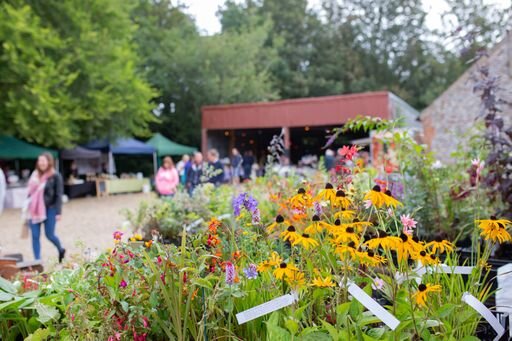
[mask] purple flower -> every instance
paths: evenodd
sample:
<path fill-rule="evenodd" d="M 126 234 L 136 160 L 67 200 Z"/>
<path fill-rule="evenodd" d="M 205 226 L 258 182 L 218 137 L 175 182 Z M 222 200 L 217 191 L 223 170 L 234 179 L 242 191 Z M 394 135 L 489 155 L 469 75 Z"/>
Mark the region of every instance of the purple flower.
<path fill-rule="evenodd" d="M 260 212 L 258 208 L 258 201 L 253 197 L 246 193 L 241 193 L 233 199 L 232 204 L 234 215 L 236 217 L 240 216 L 242 207 L 249 211 L 252 216 L 253 223 L 260 221 Z"/>
<path fill-rule="evenodd" d="M 254 264 L 252 262 L 249 266 L 243 269 L 244 274 L 248 280 L 249 279 L 252 280 L 252 279 L 256 279 L 258 275 L 257 268 L 258 267 Z"/>
<path fill-rule="evenodd" d="M 124 279 L 120 282 L 119 287 L 124 288 L 127 286 L 127 283 Z"/>
<path fill-rule="evenodd" d="M 225 280 L 226 284 L 231 285 L 235 284 L 236 272 L 234 265 L 232 263 L 228 261 L 225 265 Z"/>
<path fill-rule="evenodd" d="M 314 203 L 314 207 L 315 213 L 316 215 L 321 216 L 322 214 L 322 208 L 320 204 L 320 203 L 315 201 Z"/>
<path fill-rule="evenodd" d="M 257 207 L 252 214 L 252 224 L 256 224 L 260 223 L 261 219 L 260 215 L 260 211 Z"/>

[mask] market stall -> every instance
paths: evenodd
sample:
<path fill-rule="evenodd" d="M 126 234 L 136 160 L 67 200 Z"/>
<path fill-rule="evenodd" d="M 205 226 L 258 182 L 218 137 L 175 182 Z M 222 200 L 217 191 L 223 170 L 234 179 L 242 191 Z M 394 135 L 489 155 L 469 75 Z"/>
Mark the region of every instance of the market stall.
<path fill-rule="evenodd" d="M 178 156 L 186 154 L 191 154 L 197 151 L 197 148 L 184 145 L 174 142 L 162 135 L 157 132 L 153 137 L 146 142 L 147 144 L 152 146 L 156 149 L 158 157 L 169 156 Z"/>
<path fill-rule="evenodd" d="M 7 208 L 20 208 L 27 195 L 27 190 L 26 185 L 29 176 L 34 166 L 33 162 L 44 152 L 50 152 L 56 159 L 58 155 L 55 150 L 34 145 L 10 136 L 0 136 L 0 160 L 4 162 L 0 165 L 4 170 L 7 181 L 7 187 L 4 202 L 0 204 Z"/>
<path fill-rule="evenodd" d="M 140 172 L 136 174 L 124 173 L 118 177 L 113 174 L 116 173 L 115 159 L 117 156 L 130 155 L 139 155 L 152 157 L 153 171 L 156 172 L 156 148 L 132 138 L 126 138 L 124 139 L 119 139 L 114 142 L 110 142 L 106 140 L 94 141 L 84 146 L 85 148 L 102 152 L 106 161 L 105 166 L 108 176 L 96 179 L 96 192 L 98 196 L 121 193 L 138 192 L 149 190 L 150 182 L 148 177 L 144 178 Z"/>
<path fill-rule="evenodd" d="M 96 182 L 89 179 L 91 174 L 101 173 L 101 152 L 96 150 L 91 150 L 78 146 L 72 149 L 62 150 L 60 154 L 63 166 L 63 174 L 65 179 L 64 192 L 70 199 L 92 195 L 96 195 Z"/>

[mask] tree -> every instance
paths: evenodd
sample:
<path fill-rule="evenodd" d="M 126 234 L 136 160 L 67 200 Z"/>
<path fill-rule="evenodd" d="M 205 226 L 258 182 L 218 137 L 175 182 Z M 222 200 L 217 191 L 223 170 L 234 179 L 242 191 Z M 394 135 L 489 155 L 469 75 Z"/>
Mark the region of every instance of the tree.
<path fill-rule="evenodd" d="M 0 133 L 15 135 L 30 141 L 49 146 L 64 147 L 95 138 L 148 134 L 149 123 L 155 120 L 150 111 L 152 107 L 151 100 L 156 94 L 137 71 L 138 59 L 133 42 L 133 35 L 136 28 L 130 20 L 131 2 L 119 0 L 69 0 L 65 1 L 51 0 L 43 2 L 26 0 L 9 0 L 0 4 Z"/>
<path fill-rule="evenodd" d="M 148 80 L 161 94 L 159 98 L 161 124 L 157 124 L 152 127 L 178 142 L 199 145 L 200 139 L 200 110 L 203 105 L 269 100 L 277 97 L 270 75 L 269 68 L 275 54 L 272 50 L 264 46 L 268 36 L 269 27 L 263 25 L 251 30 L 243 30 L 236 32 L 228 32 L 212 36 L 199 36 L 193 22 L 179 7 L 174 7 L 169 3 L 155 8 L 152 1 L 143 1 L 141 6 L 135 12 L 134 17 L 140 27 L 136 35 L 141 55 L 145 56 L 142 64 L 148 71 Z"/>

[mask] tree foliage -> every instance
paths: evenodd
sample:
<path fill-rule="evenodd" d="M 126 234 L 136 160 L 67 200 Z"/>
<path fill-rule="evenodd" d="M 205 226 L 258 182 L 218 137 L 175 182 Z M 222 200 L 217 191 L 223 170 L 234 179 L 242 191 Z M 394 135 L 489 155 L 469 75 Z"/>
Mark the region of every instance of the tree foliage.
<path fill-rule="evenodd" d="M 136 27 L 130 19 L 131 2 L 120 0 L 61 0 L 35 1 L 10 0 L 0 3 L 0 133 L 15 135 L 40 144 L 61 147 L 99 137 L 113 137 L 121 135 L 143 135 L 148 133 L 148 124 L 155 120 L 150 111 L 153 105 L 149 102 L 156 94 L 137 70 L 139 60 L 132 40 Z"/>

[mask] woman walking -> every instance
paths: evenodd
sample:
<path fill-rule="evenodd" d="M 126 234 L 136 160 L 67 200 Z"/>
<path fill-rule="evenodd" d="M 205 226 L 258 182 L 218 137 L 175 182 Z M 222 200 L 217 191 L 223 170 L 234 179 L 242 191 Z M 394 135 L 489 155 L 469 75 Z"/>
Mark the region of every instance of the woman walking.
<path fill-rule="evenodd" d="M 166 156 L 163 160 L 163 164 L 160 168 L 156 176 L 155 182 L 158 193 L 163 197 L 170 197 L 174 195 L 177 187 L 179 183 L 179 177 L 178 172 L 171 158 Z"/>
<path fill-rule="evenodd" d="M 61 263 L 65 255 L 66 250 L 62 247 L 59 238 L 55 235 L 56 223 L 61 219 L 63 187 L 63 181 L 61 176 L 55 169 L 53 156 L 49 153 L 43 153 L 38 158 L 35 171 L 31 175 L 28 185 L 28 190 L 30 201 L 28 208 L 29 216 L 29 224 L 32 235 L 32 243 L 34 255 L 36 260 L 41 260 L 40 240 L 41 224 L 44 223 L 45 233 L 47 239 L 53 243 L 58 251 L 59 264 Z"/>

